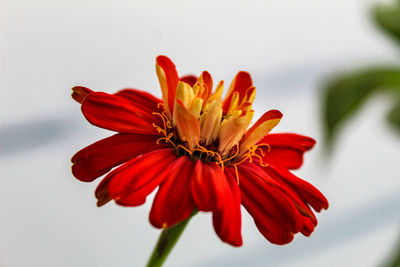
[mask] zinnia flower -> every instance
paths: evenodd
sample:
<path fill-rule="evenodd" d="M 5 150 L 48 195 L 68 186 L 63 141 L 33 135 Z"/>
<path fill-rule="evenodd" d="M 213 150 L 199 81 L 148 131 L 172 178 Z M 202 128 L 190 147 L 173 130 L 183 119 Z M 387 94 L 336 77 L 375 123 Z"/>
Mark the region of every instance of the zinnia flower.
<path fill-rule="evenodd" d="M 72 97 L 81 104 L 83 115 L 93 125 L 113 131 L 117 134 L 94 143 L 76 153 L 72 159 L 72 173 L 78 180 L 90 182 L 107 173 L 96 189 L 97 205 L 101 206 L 112 200 L 123 206 L 138 206 L 143 204 L 150 193 L 158 187 L 149 216 L 151 224 L 158 228 L 169 228 L 188 218 L 195 211 L 211 211 L 214 228 L 220 239 L 234 246 L 242 246 L 241 227 L 241 204 L 254 219 L 255 225 L 265 238 L 276 245 L 290 243 L 297 232 L 310 236 L 317 224 L 317 220 L 311 208 L 318 212 L 329 207 L 327 200 L 314 186 L 292 174 L 289 170 L 298 169 L 302 164 L 304 152 L 312 148 L 315 142 L 312 138 L 290 133 L 272 134 L 268 133 L 280 122 L 282 115 L 278 110 L 269 110 L 250 127 L 254 112 L 252 106 L 256 91 L 248 72 L 239 72 L 232 82 L 226 95 L 222 98 L 224 83 L 219 81 L 213 92 L 213 80 L 206 70 L 197 78 L 193 76 L 179 77 L 173 62 L 163 55 L 156 58 L 156 70 L 162 92 L 162 100 L 148 93 L 134 89 L 125 89 L 113 94 L 98 92 L 80 86 L 74 87 Z"/>

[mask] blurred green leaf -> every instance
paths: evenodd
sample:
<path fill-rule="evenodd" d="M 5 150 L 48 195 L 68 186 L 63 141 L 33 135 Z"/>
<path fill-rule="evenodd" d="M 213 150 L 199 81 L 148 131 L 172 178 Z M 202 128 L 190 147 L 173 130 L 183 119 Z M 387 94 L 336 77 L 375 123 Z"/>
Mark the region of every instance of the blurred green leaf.
<path fill-rule="evenodd" d="M 392 262 L 387 265 L 387 267 L 399 267 L 400 265 L 400 251 L 393 260 Z"/>
<path fill-rule="evenodd" d="M 396 104 L 390 111 L 387 118 L 389 123 L 397 130 L 400 131 L 400 99 Z"/>
<path fill-rule="evenodd" d="M 400 67 L 380 67 L 378 68 L 371 68 L 347 74 L 337 77 L 327 84 L 323 94 L 323 115 L 323 120 L 325 128 L 325 135 L 326 143 L 329 148 L 332 144 L 341 125 L 356 112 L 370 95 L 377 90 L 386 89 L 395 89 L 400 95 Z M 396 115 L 392 119 L 397 121 L 398 112 Z"/>
<path fill-rule="evenodd" d="M 374 16 L 377 23 L 382 29 L 388 33 L 400 44 L 400 0 L 397 0 L 395 4 L 389 6 L 387 5 L 380 5 L 376 7 L 373 11 Z"/>
<path fill-rule="evenodd" d="M 384 263 L 379 266 L 384 267 L 399 267 L 400 265 L 400 239 L 399 239 L 396 246 L 395 246 L 393 251 L 392 252 L 390 256 Z"/>

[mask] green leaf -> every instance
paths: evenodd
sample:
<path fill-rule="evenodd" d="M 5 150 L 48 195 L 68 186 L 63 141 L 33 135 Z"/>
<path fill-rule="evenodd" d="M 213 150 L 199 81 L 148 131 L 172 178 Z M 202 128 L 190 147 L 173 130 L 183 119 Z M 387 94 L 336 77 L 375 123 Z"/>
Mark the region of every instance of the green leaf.
<path fill-rule="evenodd" d="M 400 44 L 400 1 L 398 0 L 396 2 L 396 3 L 389 6 L 387 5 L 380 5 L 376 7 L 373 11 L 373 14 L 376 21 L 379 26 L 386 32 L 390 35 Z"/>
<path fill-rule="evenodd" d="M 367 98 L 375 91 L 379 88 L 384 89 L 394 89 L 400 92 L 400 67 L 376 67 L 354 72 L 337 77 L 327 84 L 323 92 L 322 110 L 323 121 L 325 128 L 325 135 L 326 145 L 331 146 L 339 130 L 343 123 L 358 111 Z"/>
<path fill-rule="evenodd" d="M 397 130 L 400 132 L 400 98 L 399 100 L 395 105 L 390 111 L 388 114 L 387 119 L 390 124 Z"/>
<path fill-rule="evenodd" d="M 379 266 L 386 267 L 399 267 L 400 265 L 400 239 L 399 239 L 391 254 L 390 253 L 390 257 L 384 262 Z"/>

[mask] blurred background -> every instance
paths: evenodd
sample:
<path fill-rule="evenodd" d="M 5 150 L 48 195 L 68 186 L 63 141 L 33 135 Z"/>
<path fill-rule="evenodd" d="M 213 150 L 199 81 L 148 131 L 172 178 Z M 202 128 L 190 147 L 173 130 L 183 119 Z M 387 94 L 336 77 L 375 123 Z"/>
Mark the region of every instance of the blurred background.
<path fill-rule="evenodd" d="M 164 266 L 384 266 L 390 262 L 400 238 L 400 133 L 383 119 L 396 102 L 392 94 L 378 91 L 371 97 L 363 97 L 363 106 L 351 107 L 354 116 L 336 115 L 335 108 L 346 102 L 347 91 L 335 94 L 336 81 L 358 70 L 379 64 L 396 68 L 399 64 L 399 45 L 378 27 L 370 11 L 375 5 L 390 1 L 355 0 L 171 1 L 97 1 L 1 0 L 0 8 L 0 267 L 97 266 L 144 266 L 160 233 L 148 223 L 148 214 L 154 193 L 143 207 L 123 208 L 112 203 L 97 209 L 93 191 L 98 183 L 85 184 L 74 179 L 70 171 L 70 158 L 78 150 L 112 133 L 92 126 L 83 119 L 79 105 L 70 98 L 71 86 L 80 85 L 109 93 L 128 87 L 146 90 L 156 95 L 161 96 L 155 72 L 155 56 L 163 54 L 174 60 L 180 74 L 197 74 L 206 69 L 212 74 L 214 81 L 223 80 L 228 84 L 239 69 L 249 71 L 257 88 L 255 108 L 257 118 L 266 110 L 279 108 L 285 116 L 274 132 L 294 132 L 314 137 L 319 142 L 314 150 L 306 155 L 304 167 L 295 174 L 312 183 L 324 193 L 330 202 L 329 210 L 318 215 L 319 224 L 310 239 L 298 235 L 290 245 L 276 246 L 269 243 L 259 234 L 250 217 L 243 208 L 243 248 L 234 248 L 221 242 L 214 233 L 210 214 L 200 214 L 193 219 Z M 326 124 L 331 115 L 348 119 L 331 139 L 326 139 L 333 124 Z M 331 150 L 325 149 L 324 140 L 330 140 Z M 337 97 L 330 101 L 329 94 Z"/>

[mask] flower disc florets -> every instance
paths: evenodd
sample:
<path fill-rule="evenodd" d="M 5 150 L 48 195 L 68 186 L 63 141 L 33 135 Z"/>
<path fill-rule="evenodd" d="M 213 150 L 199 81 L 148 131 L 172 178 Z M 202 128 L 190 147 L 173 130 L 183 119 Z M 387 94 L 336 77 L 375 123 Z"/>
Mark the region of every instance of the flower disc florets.
<path fill-rule="evenodd" d="M 193 85 L 180 80 L 177 85 L 173 105 L 169 105 L 168 86 L 163 69 L 157 64 L 163 60 L 158 59 L 156 67 L 163 93 L 164 104 L 160 103 L 165 111 L 161 113 L 152 113 L 162 119 L 162 125 L 152 125 L 165 137 L 159 138 L 157 142 L 163 141 L 170 144 L 175 150 L 178 156 L 186 155 L 195 160 L 199 159 L 204 162 L 215 162 L 223 168 L 226 164 L 235 166 L 246 160 L 255 157 L 259 158 L 259 163 L 263 165 L 262 158 L 264 154 L 263 149 L 269 149 L 268 144 L 257 144 L 270 130 L 278 124 L 282 115 L 279 111 L 273 110 L 268 112 L 251 128 L 247 131 L 254 114 L 252 107 L 256 92 L 256 88 L 252 84 L 251 76 L 246 72 L 239 72 L 233 81 L 224 99 L 222 97 L 224 82 L 220 81 L 213 92 L 213 82 L 209 73 L 204 71 Z"/>

